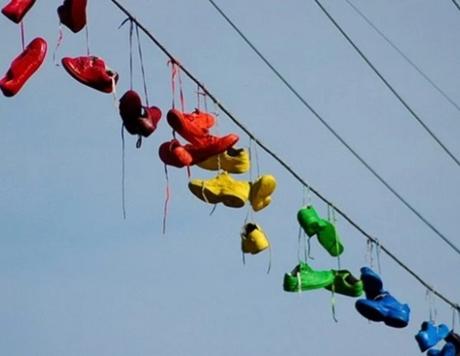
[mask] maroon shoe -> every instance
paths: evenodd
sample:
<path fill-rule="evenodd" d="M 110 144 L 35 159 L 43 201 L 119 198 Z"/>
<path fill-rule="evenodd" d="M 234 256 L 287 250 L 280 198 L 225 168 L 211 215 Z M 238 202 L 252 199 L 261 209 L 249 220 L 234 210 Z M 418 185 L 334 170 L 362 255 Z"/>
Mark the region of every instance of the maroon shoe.
<path fill-rule="evenodd" d="M 47 44 L 45 40 L 39 37 L 33 40 L 24 50 L 19 56 L 15 58 L 6 74 L 0 81 L 0 88 L 5 96 L 10 97 L 14 96 L 24 85 L 31 76 L 36 72 L 43 62 L 45 58 L 47 50 Z"/>
<path fill-rule="evenodd" d="M 159 148 L 159 155 L 161 160 L 167 165 L 174 166 L 178 168 L 182 168 L 186 166 L 190 166 L 192 164 L 193 160 L 192 156 L 187 151 L 176 139 L 171 140 L 171 141 L 163 143 Z"/>
<path fill-rule="evenodd" d="M 162 114 L 160 109 L 154 106 L 149 108 L 142 106 L 141 98 L 135 91 L 129 90 L 121 97 L 119 107 L 121 118 L 122 116 L 123 123 L 128 132 L 133 135 L 139 135 L 147 137 L 154 132 L 160 119 L 161 119 Z"/>
<path fill-rule="evenodd" d="M 11 0 L 7 5 L 2 8 L 2 13 L 12 21 L 16 23 L 20 23 L 26 14 L 34 4 L 36 0 Z"/>
<path fill-rule="evenodd" d="M 86 12 L 87 0 L 64 0 L 63 5 L 59 6 L 57 10 L 59 18 L 61 23 L 68 27 L 72 32 L 76 33 L 85 27 L 87 19 L 86 18 Z"/>
<path fill-rule="evenodd" d="M 117 73 L 107 68 L 103 59 L 93 56 L 83 56 L 74 58 L 66 57 L 62 59 L 63 68 L 75 79 L 81 83 L 99 91 L 106 93 L 112 93 L 119 77 Z"/>
<path fill-rule="evenodd" d="M 215 124 L 215 118 L 210 114 L 197 110 L 191 114 L 187 114 L 175 109 L 171 109 L 167 115 L 167 119 L 170 126 L 189 142 L 193 144 L 200 143 L 201 139 L 209 134 L 209 128 Z"/>

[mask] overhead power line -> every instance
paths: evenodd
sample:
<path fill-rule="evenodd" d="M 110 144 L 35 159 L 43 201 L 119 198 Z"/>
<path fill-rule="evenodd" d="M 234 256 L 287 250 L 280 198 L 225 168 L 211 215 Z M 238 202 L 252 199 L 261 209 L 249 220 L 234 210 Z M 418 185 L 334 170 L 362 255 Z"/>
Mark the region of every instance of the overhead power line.
<path fill-rule="evenodd" d="M 415 272 L 411 269 L 390 251 L 385 247 L 374 237 L 368 233 L 340 209 L 333 204 L 328 200 L 318 191 L 311 186 L 283 160 L 273 151 L 262 142 L 247 128 L 218 100 L 216 96 L 207 89 L 202 82 L 197 79 L 182 63 L 178 62 L 172 54 L 153 36 L 151 32 L 144 27 L 129 11 L 116 0 L 109 0 L 132 21 L 136 24 L 141 31 L 172 61 L 182 70 L 184 74 L 200 88 L 230 120 L 246 134 L 262 149 L 291 174 L 295 179 L 312 192 L 321 200 L 328 205 L 333 206 L 336 212 L 341 216 L 358 231 L 370 241 L 379 246 L 381 250 L 385 253 L 407 272 L 411 275 L 422 285 L 454 309 L 460 312 L 460 305 L 453 302 L 426 282 Z"/>
<path fill-rule="evenodd" d="M 213 0 L 208 0 L 218 12 L 239 35 L 244 41 L 282 82 L 299 101 L 313 113 L 313 114 L 356 158 L 401 202 L 429 228 L 458 254 L 460 255 L 460 249 L 447 237 L 430 222 L 398 192 L 356 151 L 340 136 L 326 121 L 312 106 L 274 66 L 257 48 L 239 28 Z"/>
<path fill-rule="evenodd" d="M 405 59 L 407 63 L 413 67 L 428 83 L 436 90 L 451 104 L 460 112 L 460 105 L 455 102 L 445 91 L 441 88 L 417 65 L 387 36 L 359 9 L 357 5 L 353 4 L 350 0 L 345 0 L 359 16 L 381 36 L 387 43 Z"/>
<path fill-rule="evenodd" d="M 374 72 L 386 86 L 407 110 L 411 115 L 425 130 L 438 144 L 451 159 L 460 167 L 460 162 L 457 158 L 447 147 L 422 120 L 402 97 L 395 89 L 385 78 L 370 60 L 359 48 L 332 16 L 324 7 L 319 0 L 313 0 L 319 6 L 322 11 L 334 25 L 337 29 L 344 37 L 360 56 Z"/>
<path fill-rule="evenodd" d="M 451 0 L 452 2 L 459 11 L 460 11 L 460 7 L 459 3 L 455 0 Z"/>

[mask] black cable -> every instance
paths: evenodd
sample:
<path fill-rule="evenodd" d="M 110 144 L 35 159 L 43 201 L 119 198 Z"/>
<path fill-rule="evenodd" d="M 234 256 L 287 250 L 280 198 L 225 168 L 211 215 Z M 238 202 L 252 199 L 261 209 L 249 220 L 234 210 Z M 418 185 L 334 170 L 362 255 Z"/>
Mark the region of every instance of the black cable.
<path fill-rule="evenodd" d="M 311 111 L 314 115 L 360 162 L 396 197 L 427 226 L 456 252 L 460 255 L 460 249 L 433 225 L 400 194 L 369 164 L 328 124 L 325 120 L 307 101 L 288 81 L 255 46 L 247 37 L 231 20 L 213 0 L 208 0 L 221 15 L 240 36 L 245 42 L 258 56 L 274 73 L 301 102 L 305 106 Z"/>
<path fill-rule="evenodd" d="M 451 0 L 452 2 L 456 7 L 460 12 L 460 7 L 459 3 L 455 0 Z"/>
<path fill-rule="evenodd" d="M 393 94 L 409 112 L 412 116 L 425 130 L 438 144 L 453 161 L 460 167 L 460 162 L 455 156 L 442 142 L 421 119 L 402 97 L 378 70 L 362 51 L 357 46 L 336 21 L 332 16 L 323 6 L 318 0 L 313 1 L 319 6 L 322 11 L 334 25 L 345 38 L 349 43 L 381 80 Z"/>
<path fill-rule="evenodd" d="M 139 29 L 143 31 L 146 36 L 172 61 L 177 64 L 182 71 L 187 75 L 189 79 L 199 86 L 204 93 L 218 106 L 221 111 L 225 113 L 230 120 L 246 134 L 269 155 L 291 174 L 294 178 L 316 195 L 320 199 L 327 204 L 334 207 L 335 211 L 339 214 L 358 231 L 369 240 L 378 245 L 386 254 L 411 275 L 421 284 L 430 291 L 452 307 L 460 312 L 460 305 L 451 301 L 425 281 L 385 247 L 375 238 L 368 233 L 356 223 L 341 210 L 335 206 L 318 191 L 312 187 L 306 182 L 286 163 L 280 158 L 241 123 L 236 118 L 224 105 L 220 103 L 216 97 L 186 68 L 174 58 L 172 54 L 167 49 L 124 7 L 116 0 L 109 0 L 121 10 L 127 17 L 138 25 Z"/>
<path fill-rule="evenodd" d="M 345 0 L 362 19 L 366 22 L 395 50 L 405 59 L 407 63 L 413 67 L 428 83 L 436 90 L 451 104 L 460 112 L 460 106 L 442 89 L 418 66 L 391 40 L 361 11 L 358 7 L 349 0 Z"/>

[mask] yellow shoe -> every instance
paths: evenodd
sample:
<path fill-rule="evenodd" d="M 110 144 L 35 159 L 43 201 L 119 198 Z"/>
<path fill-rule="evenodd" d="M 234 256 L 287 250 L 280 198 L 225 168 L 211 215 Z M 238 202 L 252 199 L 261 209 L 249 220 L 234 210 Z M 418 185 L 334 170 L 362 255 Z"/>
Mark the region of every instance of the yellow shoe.
<path fill-rule="evenodd" d="M 221 203 L 229 207 L 235 207 L 233 208 L 243 207 L 249 198 L 250 188 L 249 182 L 243 181 L 235 181 L 230 175 L 225 172 L 220 173 L 214 178 L 207 180 L 192 179 L 188 185 L 191 192 L 200 199 L 208 203 L 214 204 Z"/>
<path fill-rule="evenodd" d="M 271 195 L 276 188 L 276 179 L 271 175 L 264 175 L 259 177 L 256 182 L 251 184 L 250 200 L 253 210 L 257 211 L 261 210 L 270 204 L 271 200 Z"/>
<path fill-rule="evenodd" d="M 221 169 L 230 173 L 236 173 L 236 174 L 248 172 L 250 168 L 250 164 L 249 153 L 247 149 L 237 149 L 231 148 L 226 151 L 218 155 L 213 156 L 206 160 L 196 164 L 201 168 L 209 170 L 219 170 L 219 164 Z"/>
<path fill-rule="evenodd" d="M 270 244 L 266 236 L 261 227 L 253 223 L 249 223 L 244 226 L 241 234 L 241 238 L 242 242 L 241 246 L 243 253 L 247 253 L 256 254 L 268 248 Z"/>

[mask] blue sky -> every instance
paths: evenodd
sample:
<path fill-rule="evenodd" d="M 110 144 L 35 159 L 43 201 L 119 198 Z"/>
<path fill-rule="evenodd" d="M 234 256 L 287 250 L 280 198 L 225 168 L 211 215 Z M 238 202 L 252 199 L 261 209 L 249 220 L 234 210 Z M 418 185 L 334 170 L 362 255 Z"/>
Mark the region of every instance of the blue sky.
<path fill-rule="evenodd" d="M 249 256 L 242 266 L 239 233 L 248 209 L 227 209 L 220 205 L 210 217 L 211 208 L 188 192 L 186 171 L 170 168 L 171 197 L 166 236 L 160 234 L 166 180 L 156 148 L 171 137 L 171 130 L 163 118 L 157 131 L 136 151 L 134 137 L 127 137 L 127 221 L 121 216 L 121 121 L 112 97 L 78 84 L 51 61 L 58 34 L 57 1 L 37 2 L 25 19 L 27 40 L 40 35 L 49 42 L 47 62 L 14 99 L 0 98 L 0 143 L 2 172 L 0 176 L 0 326 L 2 355 L 282 355 L 410 355 L 420 353 L 413 337 L 430 314 L 425 289 L 382 253 L 381 258 L 383 284 L 399 299 L 410 304 L 412 311 L 410 326 L 401 330 L 366 321 L 354 310 L 354 300 L 337 295 L 337 324 L 332 320 L 330 294 L 323 290 L 291 295 L 282 291 L 282 277 L 297 264 L 297 211 L 302 205 L 303 188 L 269 157 L 259 150 L 260 172 L 276 175 L 278 188 L 269 207 L 253 216 L 271 238 L 273 257 L 271 274 L 265 274 L 269 255 Z M 123 2 L 244 124 L 314 186 L 447 297 L 459 302 L 460 289 L 457 274 L 460 258 L 424 226 L 357 162 L 271 74 L 207 2 L 130 0 Z M 237 1 L 218 3 L 278 68 L 344 138 L 439 229 L 458 245 L 459 171 L 354 52 L 311 1 Z M 459 46 L 460 14 L 449 1 L 353 1 L 458 103 L 460 99 Z M 460 156 L 459 113 L 428 84 L 342 1 L 326 1 L 325 5 L 413 108 L 456 155 Z M 116 29 L 125 17 L 108 1 L 89 2 L 89 28 L 91 53 L 103 57 L 120 75 L 118 96 L 129 88 L 128 28 Z M 167 112 L 171 104 L 170 76 L 166 56 L 143 38 L 150 102 Z M 358 275 L 360 266 L 367 265 L 365 238 L 339 217 L 337 225 L 346 246 L 341 265 Z M 1 16 L 0 66 L 4 72 L 20 50 L 19 27 Z M 85 55 L 85 33 L 75 35 L 64 29 L 64 40 L 57 57 Z M 313 240 L 314 269 L 334 269 L 337 263 Z M 217 129 L 218 134 L 240 133 L 240 146 L 248 146 L 249 140 L 222 114 Z M 183 77 L 187 110 L 195 109 L 195 86 Z M 438 321 L 451 325 L 452 311 L 437 299 Z M 193 167 L 192 178 L 211 178 L 214 174 Z M 142 93 L 140 71 L 135 56 L 135 89 Z M 315 197 L 313 203 L 323 215 L 327 208 Z"/>

